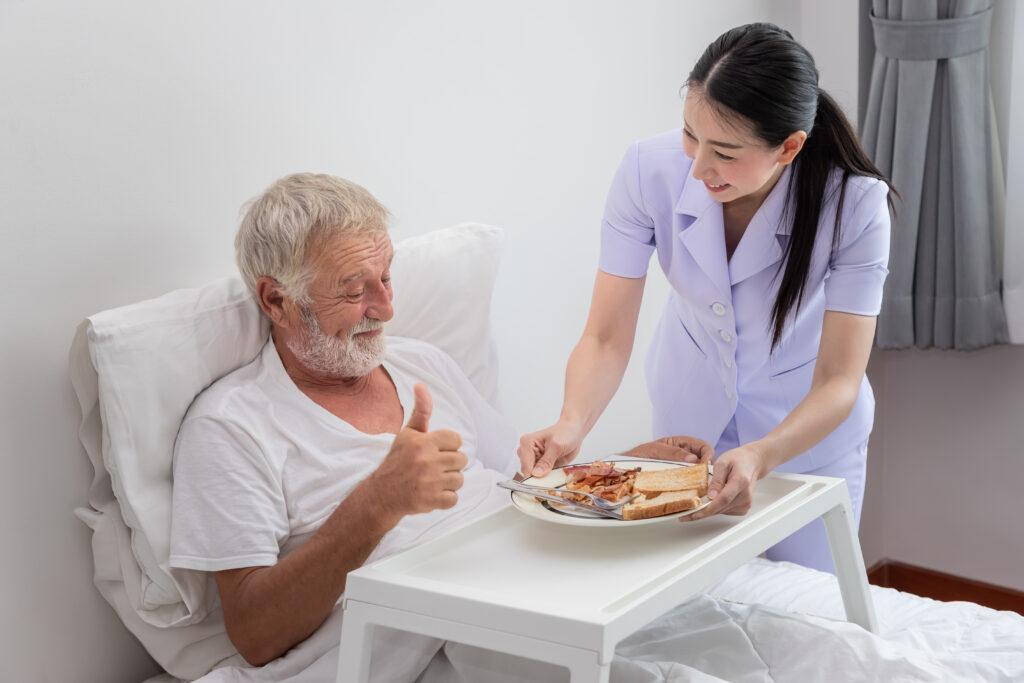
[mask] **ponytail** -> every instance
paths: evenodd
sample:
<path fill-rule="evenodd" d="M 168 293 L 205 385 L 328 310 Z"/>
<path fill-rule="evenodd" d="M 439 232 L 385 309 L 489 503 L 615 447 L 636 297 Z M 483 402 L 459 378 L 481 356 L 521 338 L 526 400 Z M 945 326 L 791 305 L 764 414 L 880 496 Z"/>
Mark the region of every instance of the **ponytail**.
<path fill-rule="evenodd" d="M 805 289 L 822 209 L 832 172 L 837 169 L 841 174 L 839 184 L 833 191 L 838 191 L 832 245 L 833 255 L 838 247 L 840 239 L 842 210 L 844 205 L 847 179 L 852 175 L 869 177 L 889 182 L 868 157 L 859 142 L 851 124 L 834 99 L 824 90 L 818 89 L 817 108 L 812 129 L 794 164 L 794 171 L 791 175 L 787 203 L 794 198 L 792 231 L 784 251 L 784 266 L 783 275 L 772 311 L 772 349 L 781 341 L 784 324 L 794 306 L 799 309 Z M 891 208 L 893 191 L 890 191 L 889 202 Z"/>

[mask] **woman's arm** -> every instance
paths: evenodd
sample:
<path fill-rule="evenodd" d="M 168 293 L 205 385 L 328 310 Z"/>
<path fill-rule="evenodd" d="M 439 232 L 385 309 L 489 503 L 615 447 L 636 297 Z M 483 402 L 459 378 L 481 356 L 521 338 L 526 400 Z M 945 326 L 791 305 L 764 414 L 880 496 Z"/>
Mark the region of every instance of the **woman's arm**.
<path fill-rule="evenodd" d="M 877 318 L 826 310 L 811 388 L 807 395 L 777 427 L 764 437 L 750 445 L 762 453 L 767 472 L 813 447 L 839 426 L 850 414 L 857 399 L 870 354 Z"/>
<path fill-rule="evenodd" d="M 813 447 L 839 426 L 850 414 L 856 401 L 871 350 L 876 322 L 875 317 L 826 310 L 811 388 L 806 396 L 780 424 L 761 439 L 741 446 L 724 454 L 716 464 L 708 495 L 713 500 L 709 506 L 685 519 L 699 519 L 719 513 L 743 515 L 750 509 L 755 482 L 780 465 Z"/>
<path fill-rule="evenodd" d="M 596 278 L 590 311 L 583 335 L 570 356 L 566 373 L 564 402 L 558 422 L 547 429 L 522 436 L 518 451 L 522 473 L 543 476 L 553 467 L 567 463 L 576 456 L 581 442 L 596 422 L 619 386 L 632 351 L 645 282 L 645 278 L 625 278 L 599 271 Z"/>

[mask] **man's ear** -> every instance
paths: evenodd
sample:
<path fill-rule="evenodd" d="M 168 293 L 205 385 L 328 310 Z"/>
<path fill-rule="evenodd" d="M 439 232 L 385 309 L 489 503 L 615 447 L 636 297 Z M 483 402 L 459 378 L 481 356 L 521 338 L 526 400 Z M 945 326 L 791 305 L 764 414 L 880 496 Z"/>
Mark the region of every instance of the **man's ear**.
<path fill-rule="evenodd" d="M 286 308 L 288 300 L 282 291 L 279 283 L 274 279 L 268 276 L 262 276 L 256 282 L 256 298 L 261 309 L 275 326 L 288 328 L 288 316 Z"/>
<path fill-rule="evenodd" d="M 792 133 L 783 141 L 777 162 L 783 165 L 789 165 L 794 161 L 804 145 L 807 138 L 807 133 L 803 131 L 796 131 Z"/>

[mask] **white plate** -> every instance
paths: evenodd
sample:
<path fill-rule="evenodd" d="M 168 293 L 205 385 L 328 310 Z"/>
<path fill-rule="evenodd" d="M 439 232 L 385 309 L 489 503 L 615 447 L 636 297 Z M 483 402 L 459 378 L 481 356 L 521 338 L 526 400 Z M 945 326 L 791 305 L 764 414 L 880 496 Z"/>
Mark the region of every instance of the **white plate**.
<path fill-rule="evenodd" d="M 530 494 L 512 491 L 511 498 L 513 505 L 526 514 L 550 522 L 578 526 L 605 527 L 619 527 L 627 525 L 642 525 L 662 522 L 689 515 L 709 505 L 710 501 L 705 496 L 701 505 L 692 509 L 677 513 L 639 520 L 622 520 L 610 518 L 545 501 L 540 501 Z M 638 467 L 644 471 L 653 471 L 693 465 L 689 463 L 632 458 L 626 459 L 606 458 L 602 462 L 615 462 L 619 468 L 628 469 Z M 551 487 L 559 487 L 567 482 L 567 476 L 562 468 L 556 468 L 544 477 L 531 477 L 524 480 L 523 484 Z M 572 463 L 574 465 L 591 463 Z"/>

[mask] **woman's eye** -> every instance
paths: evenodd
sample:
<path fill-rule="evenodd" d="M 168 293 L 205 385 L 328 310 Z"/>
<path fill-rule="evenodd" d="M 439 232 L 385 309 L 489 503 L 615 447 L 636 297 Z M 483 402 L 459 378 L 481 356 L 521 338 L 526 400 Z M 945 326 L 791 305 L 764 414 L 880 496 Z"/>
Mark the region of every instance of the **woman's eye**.
<path fill-rule="evenodd" d="M 729 156 L 725 155 L 719 152 L 716 152 L 716 154 L 721 160 L 726 161 L 732 161 L 736 158 Z"/>
<path fill-rule="evenodd" d="M 695 136 L 689 131 L 687 130 L 685 131 L 684 132 L 685 136 L 691 139 L 692 140 L 696 140 Z"/>

